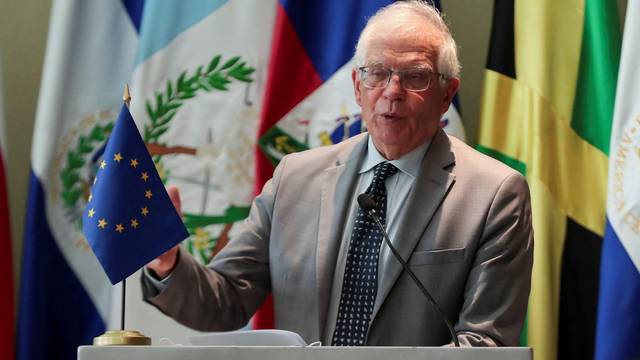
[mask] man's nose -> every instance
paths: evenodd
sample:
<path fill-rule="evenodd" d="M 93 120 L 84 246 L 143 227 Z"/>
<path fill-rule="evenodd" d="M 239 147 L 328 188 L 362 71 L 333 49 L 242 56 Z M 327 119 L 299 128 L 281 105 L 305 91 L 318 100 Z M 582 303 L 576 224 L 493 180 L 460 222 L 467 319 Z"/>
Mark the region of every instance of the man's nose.
<path fill-rule="evenodd" d="M 391 101 L 395 100 L 399 100 L 403 98 L 405 91 L 401 83 L 401 80 L 399 75 L 395 73 L 392 73 L 388 83 L 384 89 L 383 94 L 384 97 Z"/>

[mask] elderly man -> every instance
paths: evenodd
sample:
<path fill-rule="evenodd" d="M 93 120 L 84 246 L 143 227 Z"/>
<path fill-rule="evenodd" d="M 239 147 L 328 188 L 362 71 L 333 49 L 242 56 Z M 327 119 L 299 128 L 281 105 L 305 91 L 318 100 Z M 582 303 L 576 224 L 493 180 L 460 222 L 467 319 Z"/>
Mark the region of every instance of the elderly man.
<path fill-rule="evenodd" d="M 254 202 L 242 229 L 207 268 L 198 264 L 186 253 L 175 248 L 149 264 L 142 282 L 146 300 L 183 324 L 201 330 L 219 331 L 237 329 L 246 323 L 270 291 L 273 295 L 276 327 L 297 332 L 308 342 L 320 340 L 327 345 L 446 345 L 452 338 L 437 310 L 425 298 L 389 250 L 368 214 L 356 205 L 357 194 L 369 193 L 377 204 L 379 214 L 401 256 L 439 304 L 462 345 L 516 345 L 523 324 L 530 287 L 533 243 L 529 191 L 523 176 L 443 133 L 438 124 L 459 86 L 456 45 L 439 14 L 428 5 L 413 1 L 397 2 L 379 11 L 368 23 L 357 42 L 356 67 L 352 73 L 355 95 L 369 132 L 340 143 L 286 156 Z"/>

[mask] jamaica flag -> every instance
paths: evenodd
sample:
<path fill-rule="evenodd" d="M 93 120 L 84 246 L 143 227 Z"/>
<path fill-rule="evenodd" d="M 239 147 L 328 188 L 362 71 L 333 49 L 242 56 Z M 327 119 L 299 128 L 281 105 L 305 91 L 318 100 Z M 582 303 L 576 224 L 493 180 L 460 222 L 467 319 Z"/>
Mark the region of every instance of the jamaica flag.
<path fill-rule="evenodd" d="M 522 338 L 522 343 L 533 347 L 538 359 L 589 359 L 593 357 L 601 243 L 605 222 L 608 157 L 621 39 L 616 1 L 598 0 L 551 1 L 547 0 L 496 0 L 490 46 L 484 85 L 478 142 L 478 149 L 506 163 L 525 174 L 531 189 L 535 245 L 533 275 L 527 322 Z"/>

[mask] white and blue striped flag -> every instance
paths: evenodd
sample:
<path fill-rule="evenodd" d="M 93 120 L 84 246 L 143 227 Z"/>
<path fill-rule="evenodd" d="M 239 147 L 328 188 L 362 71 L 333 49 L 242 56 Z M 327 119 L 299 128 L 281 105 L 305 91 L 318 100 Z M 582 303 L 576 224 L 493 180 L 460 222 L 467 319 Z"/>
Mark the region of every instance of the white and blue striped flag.
<path fill-rule="evenodd" d="M 627 11 L 617 87 L 615 108 L 611 139 L 608 185 L 607 222 L 602 248 L 599 303 L 598 310 L 595 359 L 640 359 L 640 353 L 640 105 L 640 68 L 636 65 L 640 59 L 640 0 L 630 0 L 627 5 Z"/>
<path fill-rule="evenodd" d="M 20 360 L 45 359 L 74 359 L 79 344 L 90 344 L 93 337 L 103 332 L 110 310 L 111 285 L 83 237 L 80 220 L 83 211 L 95 154 L 101 149 L 122 104 L 123 85 L 129 78 L 133 68 L 137 39 L 136 31 L 123 4 L 119 1 L 55 0 L 52 5 L 51 19 L 36 118 L 31 156 L 31 173 L 25 226 L 16 347 L 16 358 Z"/>

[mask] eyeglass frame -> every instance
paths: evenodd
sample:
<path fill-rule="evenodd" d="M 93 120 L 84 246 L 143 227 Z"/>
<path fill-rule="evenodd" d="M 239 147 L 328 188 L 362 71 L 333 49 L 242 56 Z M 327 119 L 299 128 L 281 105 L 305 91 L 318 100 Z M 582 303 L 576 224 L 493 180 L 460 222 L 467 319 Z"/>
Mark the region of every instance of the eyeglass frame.
<path fill-rule="evenodd" d="M 436 75 L 441 79 L 446 80 L 447 76 L 444 74 L 435 72 L 429 69 L 421 67 L 411 67 L 403 69 L 397 70 L 392 69 L 381 65 L 375 64 L 373 65 L 361 66 L 357 68 L 360 73 L 360 77 L 361 81 L 365 87 L 370 89 L 385 88 L 390 82 L 393 75 L 397 74 L 399 77 L 400 84 L 402 88 L 408 91 L 417 92 L 424 91 L 428 90 L 431 86 L 432 82 L 430 76 L 428 83 L 424 89 L 410 89 L 405 86 L 404 74 L 409 70 L 413 69 L 417 69 L 424 70 L 430 75 Z M 371 86 L 367 85 L 365 80 L 366 78 L 367 70 L 371 68 L 378 68 L 386 70 L 388 72 L 387 81 L 383 85 L 375 86 Z M 380 82 L 381 85 L 384 82 Z"/>

